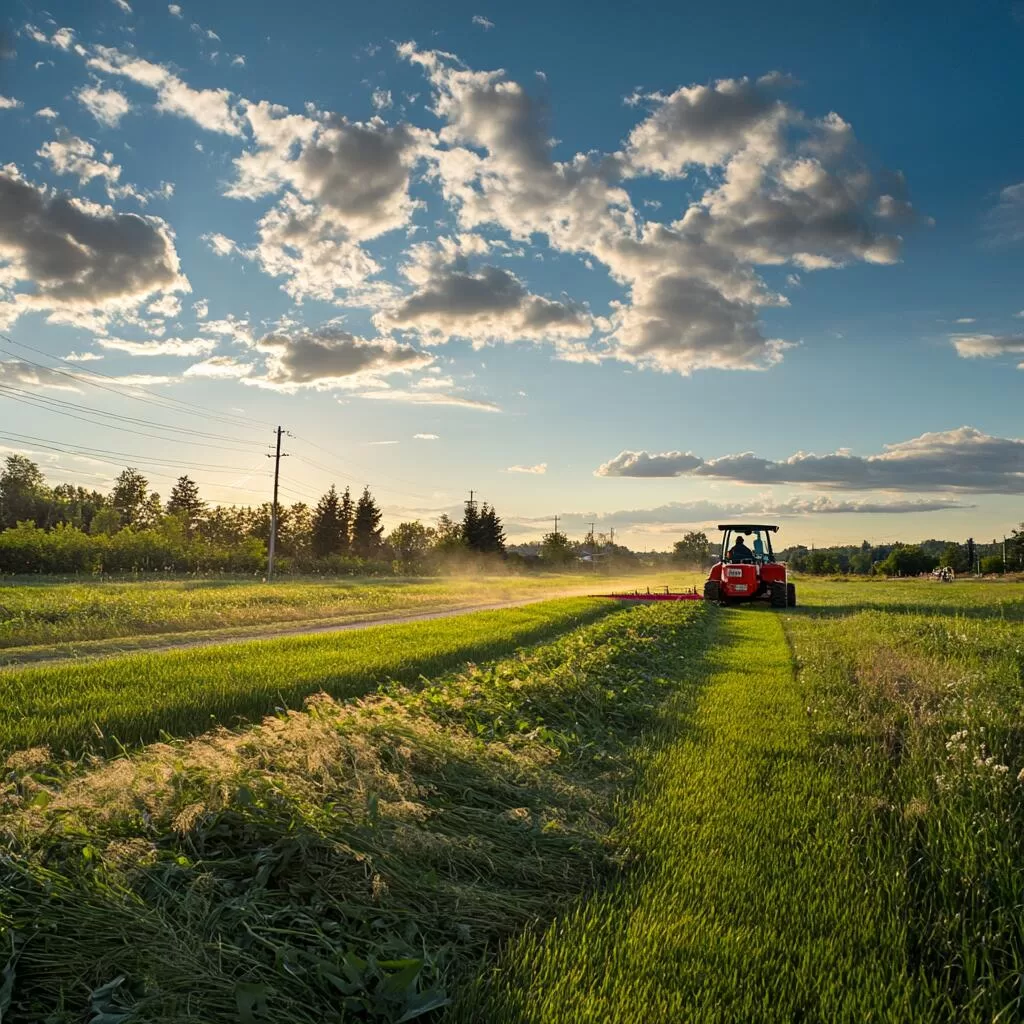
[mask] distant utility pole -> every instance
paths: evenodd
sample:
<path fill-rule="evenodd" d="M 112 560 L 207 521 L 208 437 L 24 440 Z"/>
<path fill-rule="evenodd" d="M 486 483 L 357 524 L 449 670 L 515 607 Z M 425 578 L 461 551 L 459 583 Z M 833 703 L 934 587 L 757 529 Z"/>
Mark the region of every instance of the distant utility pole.
<path fill-rule="evenodd" d="M 594 532 L 596 523 L 594 522 L 589 523 L 590 528 L 589 539 L 589 543 L 592 548 L 596 547 L 595 542 L 595 536 Z"/>
<path fill-rule="evenodd" d="M 276 445 L 274 454 L 268 453 L 267 457 L 275 459 L 274 472 L 273 497 L 271 508 L 267 579 L 269 583 L 273 578 L 278 517 L 278 498 L 280 461 L 283 456 L 281 451 L 282 435 L 286 432 L 279 425 L 276 429 Z"/>
<path fill-rule="evenodd" d="M 614 537 L 615 531 L 614 527 L 610 527 L 610 546 L 614 547 Z"/>
<path fill-rule="evenodd" d="M 552 518 L 554 518 L 554 533 L 556 537 L 558 534 L 558 521 L 560 517 L 556 515 Z"/>

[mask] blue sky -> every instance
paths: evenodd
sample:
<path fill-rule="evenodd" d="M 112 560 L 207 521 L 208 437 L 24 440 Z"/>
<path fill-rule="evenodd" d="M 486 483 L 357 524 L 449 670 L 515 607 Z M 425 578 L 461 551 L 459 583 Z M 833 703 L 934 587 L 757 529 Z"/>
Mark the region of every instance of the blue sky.
<path fill-rule="evenodd" d="M 555 512 L 573 533 L 593 520 L 638 546 L 666 547 L 683 530 L 738 514 L 777 517 L 789 542 L 1001 535 L 1020 520 L 1024 473 L 1020 391 L 1024 376 L 1024 138 L 1014 125 L 1024 91 L 1024 5 L 863 5 L 845 14 L 819 4 L 709 6 L 580 4 L 298 5 L 91 0 L 88 4 L 13 5 L 0 75 L 0 330 L 1 446 L 37 456 L 51 478 L 106 486 L 121 462 L 139 465 L 162 493 L 187 464 L 211 501 L 265 501 L 269 466 L 262 449 L 277 422 L 290 429 L 284 498 L 313 501 L 330 483 L 373 486 L 393 521 L 451 510 L 470 488 L 498 505 L 516 539 L 538 534 Z"/>

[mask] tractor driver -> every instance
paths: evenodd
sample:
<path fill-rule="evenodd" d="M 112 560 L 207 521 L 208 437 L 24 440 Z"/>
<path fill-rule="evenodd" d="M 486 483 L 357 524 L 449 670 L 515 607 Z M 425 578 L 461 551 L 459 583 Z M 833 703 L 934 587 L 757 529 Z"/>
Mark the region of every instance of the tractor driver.
<path fill-rule="evenodd" d="M 753 554 L 750 549 L 746 546 L 743 536 L 740 535 L 729 553 L 731 561 L 736 563 L 746 561 L 748 562 L 753 561 Z"/>

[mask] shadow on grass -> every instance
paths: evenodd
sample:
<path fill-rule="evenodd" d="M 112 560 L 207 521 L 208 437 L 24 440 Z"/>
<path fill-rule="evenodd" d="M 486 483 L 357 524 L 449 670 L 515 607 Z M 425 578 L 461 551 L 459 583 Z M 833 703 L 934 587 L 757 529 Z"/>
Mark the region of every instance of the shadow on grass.
<path fill-rule="evenodd" d="M 222 672 L 225 647 L 213 646 L 188 651 L 130 655 L 78 665 L 15 669 L 6 678 L 12 690 L 9 703 L 18 709 L 16 714 L 0 712 L 0 752 L 45 744 L 73 759 L 92 752 L 110 755 L 167 737 L 172 727 L 174 737 L 189 738 L 219 725 L 236 727 L 282 710 L 301 707 L 305 698 L 322 691 L 339 700 L 361 697 L 392 681 L 409 686 L 475 662 L 493 661 L 619 611 L 618 605 L 602 601 L 571 616 L 543 618 L 543 603 L 518 611 L 472 613 L 476 616 L 538 615 L 542 621 L 509 637 L 467 639 L 429 656 L 407 651 L 371 669 L 346 664 L 344 648 L 339 646 L 337 657 L 323 659 L 310 668 L 304 656 L 311 647 L 329 648 L 331 633 L 248 644 L 239 651 L 230 685 L 206 691 L 198 701 L 195 686 L 175 686 L 175 679 L 202 680 L 205 671 Z M 380 625 L 344 634 L 346 644 L 362 637 L 386 653 L 391 631 L 402 630 L 406 636 L 422 632 L 425 644 L 435 623 Z M 293 674 L 270 680 L 239 674 L 238 667 L 260 666 L 261 656 L 272 652 L 278 660 L 286 645 L 295 645 L 295 663 L 280 666 Z M 172 666 L 157 688 L 147 678 L 156 663 Z M 96 707 L 96 682 L 104 684 L 101 707 Z M 83 703 L 75 703 L 75 683 L 83 686 Z M 124 667 L 139 668 L 125 680 Z M 12 692 L 20 683 L 24 689 L 19 695 Z M 139 702 L 150 692 L 150 702 Z"/>
<path fill-rule="evenodd" d="M 286 1020 L 291 1024 L 408 1020 L 445 1003 L 451 983 L 474 973 L 504 940 L 526 927 L 545 927 L 570 901 L 620 875 L 623 855 L 614 840 L 614 825 L 649 756 L 687 727 L 703 680 L 706 650 L 722 617 L 714 613 L 689 617 L 681 629 L 663 612 L 661 618 L 635 616 L 591 627 L 585 643 L 567 649 L 565 672 L 548 660 L 494 675 L 479 669 L 444 704 L 445 685 L 396 707 L 383 701 L 377 718 L 340 711 L 330 734 L 338 745 L 309 786 L 303 773 L 274 776 L 295 753 L 292 741 L 262 753 L 252 774 L 239 779 L 211 760 L 177 769 L 172 807 L 97 817 L 100 827 L 31 836 L 0 863 L 0 931 L 33 938 L 18 947 L 10 1024 L 80 1022 L 104 985 L 121 976 L 103 1012 L 169 1022 Z M 501 699 L 487 700 L 490 685 Z"/>

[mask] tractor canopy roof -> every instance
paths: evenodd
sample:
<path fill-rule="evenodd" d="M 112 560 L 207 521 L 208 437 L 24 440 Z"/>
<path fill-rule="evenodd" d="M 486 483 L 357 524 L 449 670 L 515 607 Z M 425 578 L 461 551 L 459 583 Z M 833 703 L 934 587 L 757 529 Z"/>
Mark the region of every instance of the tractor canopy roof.
<path fill-rule="evenodd" d="M 762 531 L 777 532 L 779 528 L 777 525 L 754 524 L 746 525 L 734 525 L 726 524 L 717 526 L 720 531 L 729 530 L 745 534 L 756 531 Z"/>

